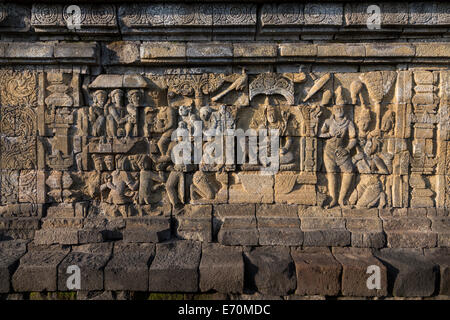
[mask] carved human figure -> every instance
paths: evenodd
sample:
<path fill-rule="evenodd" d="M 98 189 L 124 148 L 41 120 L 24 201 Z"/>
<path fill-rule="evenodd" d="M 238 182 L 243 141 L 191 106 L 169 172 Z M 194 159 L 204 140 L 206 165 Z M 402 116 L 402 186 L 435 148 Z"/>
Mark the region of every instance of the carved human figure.
<path fill-rule="evenodd" d="M 104 135 L 105 127 L 105 105 L 107 98 L 107 93 L 103 90 L 96 90 L 92 96 L 93 100 L 93 104 L 89 109 L 89 119 L 92 126 L 92 136 L 100 136 Z"/>
<path fill-rule="evenodd" d="M 218 111 L 212 112 L 211 117 L 211 128 L 215 130 L 219 133 L 224 133 L 226 129 L 235 129 L 235 124 L 236 126 L 235 120 L 231 113 L 226 110 L 226 106 L 225 105 L 221 105 Z"/>
<path fill-rule="evenodd" d="M 209 106 L 205 106 L 201 108 L 200 107 L 199 114 L 200 120 L 202 121 L 203 125 L 203 130 L 205 131 L 209 129 L 211 125 L 211 118 L 212 110 Z"/>
<path fill-rule="evenodd" d="M 107 171 L 113 171 L 115 168 L 115 159 L 114 155 L 106 155 L 104 158 L 104 163 Z"/>
<path fill-rule="evenodd" d="M 93 153 L 92 158 L 94 165 L 94 171 L 90 171 L 88 174 L 87 180 L 86 182 L 87 192 L 90 197 L 94 199 L 98 197 L 100 195 L 100 191 L 102 172 L 104 168 L 104 165 L 103 160 L 101 156 Z"/>
<path fill-rule="evenodd" d="M 138 202 L 140 204 L 151 204 L 152 194 L 156 192 L 160 188 L 164 186 L 164 180 L 163 171 L 159 171 L 159 175 L 151 171 L 150 170 L 151 164 L 149 156 L 145 155 L 141 155 L 138 160 L 137 163 L 140 169 L 139 179 Z M 158 182 L 156 184 L 153 182 Z"/>
<path fill-rule="evenodd" d="M 126 157 L 122 156 L 117 156 L 116 170 L 109 175 L 105 178 L 106 182 L 100 186 L 100 190 L 102 191 L 108 188 L 110 191 L 106 202 L 111 203 L 117 205 L 122 205 L 131 202 L 132 192 L 137 190 L 138 185 L 139 181 L 133 181 L 133 180 L 129 172 L 126 171 L 125 164 Z"/>
<path fill-rule="evenodd" d="M 127 138 L 135 134 L 137 123 L 138 107 L 142 106 L 141 105 L 142 99 L 142 91 L 134 89 L 127 92 L 128 103 L 126 107 L 127 113 L 126 118 L 125 131 Z"/>
<path fill-rule="evenodd" d="M 319 137 L 327 139 L 324 148 L 324 162 L 327 173 L 328 187 L 332 200 L 328 207 L 333 207 L 339 203 L 342 207 L 345 205 L 344 201 L 352 182 L 353 173 L 353 166 L 350 153 L 357 143 L 355 126 L 353 122 L 345 116 L 343 106 L 341 105 L 334 105 L 332 109 L 332 114 L 330 118 L 326 119 L 320 131 Z M 339 195 L 337 189 L 337 177 L 342 171 L 342 178 Z"/>
<path fill-rule="evenodd" d="M 171 135 L 174 129 L 175 129 L 177 117 L 174 109 L 167 106 L 165 106 L 160 108 L 156 118 L 155 128 L 155 132 L 162 134 L 158 141 L 157 145 L 159 150 L 162 157 L 167 156 L 168 146 L 171 140 Z"/>
<path fill-rule="evenodd" d="M 123 136 L 124 134 L 122 127 L 127 121 L 126 112 L 123 106 L 123 91 L 120 89 L 116 89 L 110 92 L 109 98 L 109 102 L 107 106 L 106 127 L 106 132 L 108 137 L 112 137 Z"/>
<path fill-rule="evenodd" d="M 360 181 L 349 199 L 350 203 L 358 207 L 369 208 L 376 206 L 383 207 L 386 205 L 386 195 L 383 189 L 383 185 L 378 174 L 387 174 L 389 173 L 388 169 L 382 159 L 377 155 L 377 151 L 379 148 L 379 141 L 375 138 L 368 138 L 363 147 L 363 151 L 358 153 L 354 156 L 353 161 L 361 174 L 360 177 Z"/>
<path fill-rule="evenodd" d="M 190 106 L 185 106 L 183 105 L 179 107 L 178 112 L 181 119 L 185 124 L 186 122 L 188 133 L 193 134 L 195 127 L 195 121 L 198 120 L 196 116 L 192 111 L 192 107 Z"/>
<path fill-rule="evenodd" d="M 177 164 L 173 166 L 173 168 L 166 182 L 166 190 L 169 200 L 173 207 L 175 211 L 175 213 L 179 212 L 183 209 L 184 199 L 184 172 L 185 166 L 181 164 Z"/>

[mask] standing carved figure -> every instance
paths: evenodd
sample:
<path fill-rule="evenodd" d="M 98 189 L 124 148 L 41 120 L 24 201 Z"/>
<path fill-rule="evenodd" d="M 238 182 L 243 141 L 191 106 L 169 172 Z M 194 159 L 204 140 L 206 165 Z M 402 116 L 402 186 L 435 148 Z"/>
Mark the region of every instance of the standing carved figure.
<path fill-rule="evenodd" d="M 121 127 L 127 120 L 125 116 L 125 111 L 123 107 L 123 91 L 120 89 L 116 89 L 110 92 L 109 98 L 110 96 L 109 102 L 107 106 L 106 126 L 107 136 L 112 137 L 122 136 L 124 133 Z"/>
<path fill-rule="evenodd" d="M 137 123 L 138 107 L 140 107 L 142 98 L 142 92 L 138 90 L 133 89 L 133 90 L 128 91 L 127 95 L 128 101 L 126 108 L 127 111 L 125 129 L 126 136 L 128 137 L 136 135 Z"/>
<path fill-rule="evenodd" d="M 105 125 L 105 105 L 107 98 L 107 93 L 103 90 L 98 90 L 93 93 L 93 105 L 89 109 L 89 119 L 92 124 L 92 136 L 100 136 L 104 135 Z"/>
<path fill-rule="evenodd" d="M 333 207 L 339 203 L 341 206 L 345 205 L 344 201 L 352 183 L 353 171 L 353 166 L 350 153 L 357 143 L 356 136 L 355 124 L 345 116 L 343 106 L 341 105 L 334 105 L 332 111 L 332 116 L 324 122 L 318 137 L 327 139 L 324 149 L 324 162 L 327 174 L 329 192 L 331 196 L 332 200 L 328 207 Z M 342 171 L 342 178 L 339 195 L 337 189 L 337 177 Z"/>

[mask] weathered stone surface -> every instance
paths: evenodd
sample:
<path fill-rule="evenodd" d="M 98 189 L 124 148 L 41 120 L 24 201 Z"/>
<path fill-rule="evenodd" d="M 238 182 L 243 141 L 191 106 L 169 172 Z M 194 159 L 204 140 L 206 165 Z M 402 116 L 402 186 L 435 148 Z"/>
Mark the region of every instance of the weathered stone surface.
<path fill-rule="evenodd" d="M 15 272 L 12 278 L 12 286 L 14 291 L 19 292 L 44 291 L 55 291 L 58 289 L 57 282 L 58 267 L 59 265 L 69 252 L 69 249 L 56 245 L 51 246 L 39 245 L 30 245 L 27 252 L 20 260 L 20 264 L 18 268 Z"/>
<path fill-rule="evenodd" d="M 387 243 L 388 247 L 395 248 L 429 248 L 436 247 L 437 241 L 437 233 L 427 232 L 403 231 L 398 232 L 386 232 L 387 238 Z"/>
<path fill-rule="evenodd" d="M 314 247 L 319 246 L 317 247 L 328 246 L 347 246 L 351 244 L 351 234 L 349 231 L 341 229 L 332 229 L 328 230 L 322 230 L 304 231 L 304 241 L 303 245 L 307 247 L 310 246 Z"/>
<path fill-rule="evenodd" d="M 61 228 L 59 229 L 44 229 L 36 231 L 34 239 L 34 243 L 41 245 L 60 244 L 65 245 L 78 244 L 79 242 L 78 234 L 78 230 L 74 228 Z"/>
<path fill-rule="evenodd" d="M 201 243 L 186 240 L 166 243 L 156 245 L 156 255 L 149 269 L 149 291 L 154 292 L 196 292 L 198 289 L 198 284 L 199 280 L 198 269 L 200 263 L 201 251 Z"/>
<path fill-rule="evenodd" d="M 439 284 L 440 282 L 439 290 L 439 294 L 445 296 L 450 296 L 450 253 L 448 248 L 433 248 L 431 249 L 424 249 L 424 253 L 427 258 L 439 266 Z"/>
<path fill-rule="evenodd" d="M 297 207 L 290 205 L 256 205 L 256 214 L 259 237 L 259 245 L 301 245 L 303 241 L 303 233 L 300 227 L 300 221 L 297 215 Z"/>
<path fill-rule="evenodd" d="M 345 296 L 354 296 L 358 297 L 369 296 L 386 296 L 388 292 L 387 270 L 385 266 L 377 259 L 373 256 L 370 250 L 357 248 L 333 248 L 333 256 L 342 264 L 342 294 Z M 380 284 L 380 288 L 369 289 L 367 283 L 369 277 L 371 273 L 368 274 L 368 268 L 371 266 L 375 266 L 379 267 Z"/>
<path fill-rule="evenodd" d="M 187 205 L 184 214 L 178 215 L 176 219 L 178 223 L 177 232 L 178 236 L 183 239 L 200 241 L 205 242 L 212 242 L 212 205 Z"/>
<path fill-rule="evenodd" d="M 170 238 L 171 233 L 170 218 L 157 216 L 153 217 L 142 217 L 130 218 L 126 220 L 126 227 L 123 233 L 123 238 L 124 242 L 128 242 L 141 243 L 149 242 L 154 243 L 161 242 Z"/>
<path fill-rule="evenodd" d="M 390 290 L 394 296 L 405 297 L 418 297 L 431 296 L 435 291 L 435 286 L 438 275 L 437 265 L 423 255 L 419 250 L 413 249 L 393 249 L 387 248 L 374 252 L 375 256 L 381 260 L 387 266 Z"/>
<path fill-rule="evenodd" d="M 242 251 L 242 247 L 235 247 L 223 246 L 219 244 L 202 244 L 202 255 L 199 270 L 199 287 L 201 291 L 205 291 L 213 290 L 224 293 L 242 293 L 244 288 L 244 264 Z"/>
<path fill-rule="evenodd" d="M 218 230 L 217 237 L 219 243 L 226 245 L 258 245 L 258 233 L 255 212 L 255 205 L 249 204 L 245 205 L 231 204 L 218 205 L 214 207 L 214 230 Z"/>
<path fill-rule="evenodd" d="M 105 285 L 105 290 L 118 291 L 122 290 L 127 291 L 148 291 L 148 273 L 149 267 L 155 256 L 155 244 L 141 244 L 117 242 L 114 245 L 113 253 L 112 257 L 104 269 Z"/>
<path fill-rule="evenodd" d="M 80 268 L 81 282 L 81 286 L 80 290 L 104 290 L 104 268 L 111 256 L 112 252 L 112 243 L 102 243 L 88 244 L 76 246 L 73 246 L 71 251 L 58 266 L 58 291 L 70 291 L 71 289 L 67 287 L 67 281 L 71 273 L 67 272 L 69 266 L 75 265 Z"/>
<path fill-rule="evenodd" d="M 291 257 L 288 247 L 272 246 L 265 246 L 263 247 L 256 247 L 247 252 L 244 252 L 244 254 L 246 281 L 248 281 L 248 286 L 254 288 L 259 292 L 263 294 L 276 295 L 285 295 L 295 290 L 296 286 L 295 271 L 295 267 Z"/>
<path fill-rule="evenodd" d="M 299 248 L 291 248 L 291 255 L 295 264 L 297 279 L 297 288 L 295 293 L 299 295 L 310 295 L 335 296 L 339 294 L 341 287 L 340 283 L 342 268 L 340 264 L 335 260 L 328 248 L 318 248 L 307 248 L 303 249 Z"/>
<path fill-rule="evenodd" d="M 19 264 L 19 260 L 26 252 L 26 247 L 27 241 L 23 240 L 11 240 L 9 241 L 1 241 L 0 244 L 0 293 L 8 293 L 11 288 L 11 278 L 14 272 L 17 268 Z"/>

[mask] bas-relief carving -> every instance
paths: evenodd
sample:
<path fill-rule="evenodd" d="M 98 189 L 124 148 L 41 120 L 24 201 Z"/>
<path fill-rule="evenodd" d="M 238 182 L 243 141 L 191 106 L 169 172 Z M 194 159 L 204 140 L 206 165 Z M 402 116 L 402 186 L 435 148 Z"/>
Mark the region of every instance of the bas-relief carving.
<path fill-rule="evenodd" d="M 432 71 L 378 71 L 363 73 L 301 73 L 289 74 L 267 73 L 249 76 L 244 68 L 241 73 L 156 76 L 136 75 L 102 75 L 95 77 L 73 73 L 49 72 L 42 73 L 2 70 L 0 94 L 1 205 L 5 206 L 21 203 L 88 203 L 95 209 L 88 212 L 103 211 L 111 217 L 181 214 L 186 204 L 254 203 L 291 203 L 295 204 L 368 208 L 377 207 L 448 207 L 448 122 L 445 118 L 449 98 L 442 81 L 448 81 L 447 73 Z M 212 165 L 207 157 L 214 158 L 218 140 L 202 141 L 203 154 L 197 165 L 183 165 L 172 162 L 171 153 L 180 142 L 193 145 L 193 141 L 172 140 L 172 135 L 182 129 L 194 134 L 200 121 L 204 134 L 210 129 L 223 133 L 227 129 L 278 129 L 280 134 L 279 150 L 268 150 L 277 153 L 280 163 L 279 172 L 272 176 L 263 175 L 258 171 L 267 163 Z M 440 154 L 447 162 L 439 162 Z"/>

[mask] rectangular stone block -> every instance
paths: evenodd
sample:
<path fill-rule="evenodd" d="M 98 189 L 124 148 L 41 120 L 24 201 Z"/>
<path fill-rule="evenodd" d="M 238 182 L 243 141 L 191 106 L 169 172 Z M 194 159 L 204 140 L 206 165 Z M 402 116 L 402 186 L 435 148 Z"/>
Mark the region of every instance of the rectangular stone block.
<path fill-rule="evenodd" d="M 184 214 L 177 215 L 176 217 L 177 223 L 178 221 L 177 233 L 180 238 L 188 240 L 193 240 L 205 242 L 212 242 L 212 205 L 186 205 L 185 208 Z"/>
<path fill-rule="evenodd" d="M 386 296 L 388 292 L 387 269 L 381 262 L 372 255 L 369 249 L 355 248 L 333 248 L 333 256 L 342 264 L 342 294 L 345 296 L 368 297 L 378 296 Z M 378 283 L 374 282 L 369 283 L 375 286 L 372 288 L 368 287 L 368 279 L 371 274 L 375 274 L 373 270 L 368 274 L 369 267 L 374 266 L 379 267 L 379 272 L 380 280 L 379 287 L 377 287 Z"/>
<path fill-rule="evenodd" d="M 319 230 L 340 229 L 345 229 L 345 226 L 346 222 L 344 218 L 325 218 L 302 217 L 301 220 L 301 226 L 303 231 Z"/>
<path fill-rule="evenodd" d="M 325 230 L 304 231 L 304 238 L 303 247 L 309 247 L 309 246 L 313 247 L 336 246 L 347 246 L 351 244 L 351 234 L 349 231 L 341 229 L 331 229 Z"/>
<path fill-rule="evenodd" d="M 383 229 L 382 224 L 382 220 L 378 218 L 377 219 L 363 218 L 347 218 L 346 221 L 346 228 L 350 231 L 355 232 L 353 231 L 359 232 L 380 231 L 384 230 Z"/>
<path fill-rule="evenodd" d="M 365 48 L 363 45 L 341 44 L 329 44 L 327 45 L 318 45 L 317 50 L 317 56 L 320 57 L 365 57 L 366 53 L 365 52 Z"/>
<path fill-rule="evenodd" d="M 263 247 L 256 247 L 244 253 L 246 279 L 248 279 L 251 289 L 256 289 L 259 293 L 271 295 L 286 295 L 294 291 L 296 286 L 295 266 L 290 255 L 289 248 L 282 246 L 267 246 Z"/>
<path fill-rule="evenodd" d="M 220 43 L 213 43 L 209 42 L 207 43 L 188 43 L 186 49 L 186 56 L 189 58 L 229 58 L 233 57 L 233 48 L 232 44 Z"/>
<path fill-rule="evenodd" d="M 254 57 L 263 57 L 272 58 L 277 56 L 277 48 L 276 44 L 258 43 L 233 43 L 233 54 L 235 58 Z"/>
<path fill-rule="evenodd" d="M 382 248 L 386 246 L 386 236 L 384 232 L 366 232 L 352 231 L 351 236 L 351 244 L 353 247 L 366 248 Z"/>
<path fill-rule="evenodd" d="M 431 42 L 433 43 L 416 43 L 414 44 L 416 48 L 416 57 L 450 57 L 450 44 L 446 43 L 437 43 Z"/>
<path fill-rule="evenodd" d="M 393 248 L 429 248 L 436 247 L 437 243 L 437 233 L 427 232 L 403 231 L 392 231 L 390 232 L 386 232 L 387 237 L 387 241 L 388 247 Z"/>
<path fill-rule="evenodd" d="M 42 229 L 35 232 L 34 242 L 39 245 L 43 245 L 58 244 L 66 245 L 79 244 L 78 231 L 77 229 L 61 228 L 57 229 Z"/>
<path fill-rule="evenodd" d="M 439 290 L 439 295 L 450 296 L 450 249 L 446 248 L 434 248 L 430 249 L 425 249 L 424 251 L 425 257 L 429 259 L 433 262 L 439 266 L 439 277 L 440 281 Z"/>
<path fill-rule="evenodd" d="M 374 252 L 375 256 L 382 261 L 386 265 L 388 272 L 389 285 L 392 290 L 392 295 L 396 297 L 424 297 L 431 296 L 435 291 L 435 286 L 438 273 L 437 265 L 426 258 L 419 250 L 413 249 L 395 249 L 387 248 Z"/>
<path fill-rule="evenodd" d="M 155 245 L 146 243 L 142 244 L 118 242 L 114 244 L 113 254 L 111 259 L 106 266 L 104 270 L 105 284 L 105 290 L 118 291 L 147 291 L 149 282 L 148 277 L 149 267 L 155 256 Z"/>
<path fill-rule="evenodd" d="M 133 243 L 144 243 L 148 242 L 152 243 L 156 243 L 164 241 L 170 239 L 171 233 L 171 221 L 170 217 L 158 216 L 152 217 L 148 216 L 146 217 L 138 217 L 128 218 L 126 221 L 126 227 L 123 233 L 123 241 Z"/>
<path fill-rule="evenodd" d="M 11 42 L 6 49 L 5 54 L 5 58 L 25 58 L 29 59 L 33 58 L 36 59 L 51 58 L 53 57 L 54 47 L 52 44 L 41 43 L 23 42 Z"/>
<path fill-rule="evenodd" d="M 255 212 L 255 204 L 223 204 L 214 206 L 214 216 L 213 227 L 219 243 L 226 245 L 258 245 L 258 233 Z"/>
<path fill-rule="evenodd" d="M 329 209 L 322 208 L 318 206 L 303 206 L 299 205 L 298 208 L 298 214 L 300 218 L 305 217 L 317 217 L 321 218 L 332 217 L 342 217 L 342 212 L 340 207 L 336 207 Z"/>
<path fill-rule="evenodd" d="M 109 242 L 110 243 L 98 243 L 73 246 L 71 251 L 58 266 L 58 291 L 70 291 L 74 289 L 67 287 L 67 282 L 72 273 L 68 273 L 68 267 L 74 265 L 80 268 L 81 284 L 80 290 L 84 291 L 99 290 L 104 290 L 104 279 L 103 270 L 111 256 L 113 243 Z"/>
<path fill-rule="evenodd" d="M 212 290 L 226 294 L 235 293 L 242 293 L 244 288 L 244 262 L 241 247 L 228 247 L 213 243 L 214 244 L 204 244 L 202 246 L 202 255 L 199 270 L 200 280 L 199 284 L 200 290 L 205 292 Z"/>
<path fill-rule="evenodd" d="M 423 231 L 421 232 L 431 231 L 431 220 L 427 218 L 404 217 L 406 218 L 388 218 L 383 219 L 383 226 L 386 231 Z"/>
<path fill-rule="evenodd" d="M 13 276 L 12 281 L 12 286 L 15 292 L 45 291 L 57 291 L 57 269 L 59 265 L 69 252 L 69 250 L 58 245 L 49 246 L 43 245 L 32 245 L 34 246 L 29 246 L 28 251 L 20 260 L 20 264 Z"/>
<path fill-rule="evenodd" d="M 300 227 L 300 221 L 297 215 L 297 206 L 293 205 L 285 205 L 281 204 L 269 205 L 264 204 L 256 206 L 256 213 L 259 236 L 259 245 L 289 245 L 300 246 L 303 242 L 303 233 Z"/>
<path fill-rule="evenodd" d="M 306 249 L 294 248 L 291 249 L 291 255 L 296 267 L 297 285 L 296 294 L 301 295 L 310 295 L 333 296 L 338 295 L 341 287 L 340 282 L 342 267 L 334 258 L 328 248 L 319 248 L 304 248 Z"/>
<path fill-rule="evenodd" d="M 298 56 L 313 57 L 317 55 L 317 45 L 313 44 L 297 43 L 288 43 L 284 44 L 280 44 L 279 46 L 280 54 L 281 57 L 294 57 Z"/>
<path fill-rule="evenodd" d="M 71 58 L 80 60 L 83 59 L 87 59 L 91 60 L 96 61 L 98 54 L 98 45 L 95 43 L 78 42 L 74 43 L 59 43 L 55 45 L 54 52 L 54 58 Z"/>
<path fill-rule="evenodd" d="M 178 58 L 178 59 L 186 57 L 186 45 L 181 42 L 145 42 L 141 44 L 140 51 L 140 56 L 141 60 L 161 59 L 174 58 Z"/>
<path fill-rule="evenodd" d="M 413 57 L 415 54 L 415 46 L 408 44 L 399 44 L 395 43 L 391 44 L 385 44 L 382 43 L 378 44 L 365 44 L 366 54 L 367 57 Z"/>
<path fill-rule="evenodd" d="M 201 249 L 201 243 L 185 240 L 161 244 L 156 244 L 156 256 L 149 269 L 149 291 L 154 292 L 196 292 L 198 289 L 198 283 L 199 279 L 198 272 L 198 268 L 200 263 Z"/>
<path fill-rule="evenodd" d="M 23 240 L 10 240 L 8 241 L 0 241 L 0 293 L 6 293 L 10 292 L 11 286 L 11 278 L 14 272 L 17 268 L 19 264 L 19 259 L 26 253 L 26 249 L 27 241 Z"/>

